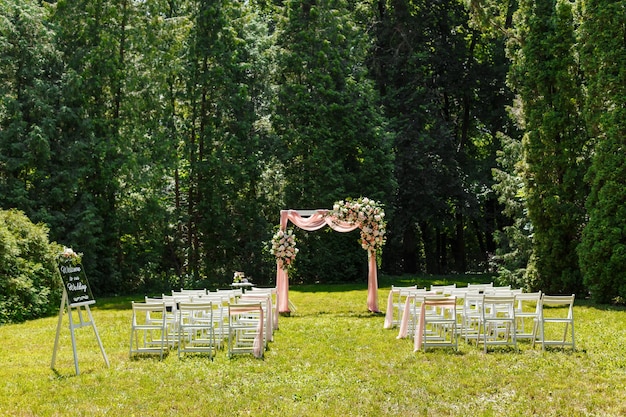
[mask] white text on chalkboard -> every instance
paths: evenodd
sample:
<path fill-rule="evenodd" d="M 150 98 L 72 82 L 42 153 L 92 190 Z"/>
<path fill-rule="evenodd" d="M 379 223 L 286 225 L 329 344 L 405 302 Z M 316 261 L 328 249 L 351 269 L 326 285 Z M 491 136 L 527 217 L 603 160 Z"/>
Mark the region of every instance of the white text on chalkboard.
<path fill-rule="evenodd" d="M 65 274 L 69 274 L 82 271 L 80 266 L 66 266 L 64 265 L 60 267 L 61 273 Z"/>

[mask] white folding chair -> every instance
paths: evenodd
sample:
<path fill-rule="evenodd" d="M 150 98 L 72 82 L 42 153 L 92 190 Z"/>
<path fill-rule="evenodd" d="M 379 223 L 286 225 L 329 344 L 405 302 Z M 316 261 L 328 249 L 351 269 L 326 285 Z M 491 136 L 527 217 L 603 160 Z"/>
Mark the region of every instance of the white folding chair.
<path fill-rule="evenodd" d="M 161 302 L 165 303 L 167 313 L 166 316 L 166 320 L 168 328 L 169 340 L 170 347 L 174 347 L 177 342 L 178 320 L 178 303 L 190 301 L 190 296 L 175 296 L 164 294 L 162 294 L 161 298 L 153 298 L 145 297 L 145 302 Z"/>
<path fill-rule="evenodd" d="M 264 354 L 264 320 L 263 307 L 261 303 L 238 303 L 229 305 L 229 348 L 229 356 L 231 357 L 236 354 L 247 353 L 251 353 L 258 358 L 262 358 Z"/>
<path fill-rule="evenodd" d="M 202 297 L 202 296 L 207 294 L 207 290 L 205 289 L 188 289 L 182 288 L 178 291 L 174 290 L 172 290 L 172 296 L 179 297 L 177 296 L 188 297 Z"/>
<path fill-rule="evenodd" d="M 223 295 L 227 295 L 230 299 L 230 303 L 235 303 L 237 299 L 243 295 L 243 292 L 241 288 L 237 288 L 239 289 L 217 289 L 216 292 L 221 294 Z"/>
<path fill-rule="evenodd" d="M 222 349 L 228 338 L 228 307 L 231 300 L 230 296 L 221 292 L 208 292 L 200 298 L 192 297 L 192 302 L 211 302 L 213 305 L 213 318 L 215 342 L 218 348 Z"/>
<path fill-rule="evenodd" d="M 478 339 L 476 344 L 483 343 L 485 354 L 489 345 L 512 345 L 517 351 L 517 336 L 515 310 L 515 295 L 484 295 L 481 308 L 481 313 Z"/>
<path fill-rule="evenodd" d="M 264 325 L 265 330 L 264 337 L 264 346 L 267 347 L 269 342 L 273 340 L 273 311 L 274 313 L 271 293 L 256 293 L 248 292 L 239 299 L 239 303 L 260 303 L 263 309 L 264 317 L 265 320 Z"/>
<path fill-rule="evenodd" d="M 574 320 L 573 311 L 575 294 L 564 296 L 552 296 L 543 294 L 540 300 L 538 327 L 538 335 L 536 341 L 541 343 L 543 351 L 548 346 L 553 345 L 560 346 L 564 349 L 567 346 L 571 346 L 572 350 L 575 350 Z"/>
<path fill-rule="evenodd" d="M 273 331 L 278 330 L 278 326 L 279 324 L 278 320 L 279 316 L 278 305 L 278 293 L 276 287 L 251 287 L 249 295 L 268 294 L 270 295 L 272 303 L 272 325 Z"/>
<path fill-rule="evenodd" d="M 213 304 L 210 302 L 191 302 L 189 303 L 180 303 L 178 307 L 179 316 L 178 333 L 178 355 L 180 359 L 181 353 L 207 353 L 212 360 L 215 354 L 216 348 L 213 314 Z"/>
<path fill-rule="evenodd" d="M 428 347 L 453 347 L 458 351 L 458 342 L 456 304 L 456 297 L 429 296 L 425 296 L 421 302 L 417 328 L 415 332 L 414 349 L 416 351 L 423 348 L 425 352 Z"/>
<path fill-rule="evenodd" d="M 392 285 L 388 298 L 386 315 L 385 319 L 384 328 L 392 328 L 400 325 L 401 320 L 405 306 L 407 296 L 413 291 L 417 289 L 417 285 L 409 286 L 396 286 Z"/>
<path fill-rule="evenodd" d="M 445 285 L 431 285 L 430 290 L 430 292 L 438 295 L 442 295 L 446 296 L 451 295 L 451 293 L 455 288 L 456 290 L 456 282 L 455 284 Z"/>
<path fill-rule="evenodd" d="M 456 314 L 457 312 L 457 329 L 461 335 L 463 320 L 463 315 L 462 315 L 465 298 L 469 291 L 465 286 L 461 288 L 455 288 L 450 291 L 450 297 L 455 297 L 457 305 Z"/>
<path fill-rule="evenodd" d="M 484 292 L 490 288 L 493 288 L 493 282 L 489 283 L 483 284 L 477 284 L 469 283 L 467 287 L 467 289 L 473 291 Z"/>
<path fill-rule="evenodd" d="M 540 307 L 541 291 L 536 292 L 523 293 L 518 293 L 515 295 L 516 299 L 516 311 L 515 311 L 517 322 L 516 331 L 517 329 L 517 339 L 530 339 L 534 341 L 536 337 L 537 328 L 540 315 Z"/>
<path fill-rule="evenodd" d="M 510 285 L 506 285 L 508 286 L 488 286 L 483 288 L 483 292 L 486 294 L 501 294 L 505 295 L 510 294 L 512 290 Z"/>
<path fill-rule="evenodd" d="M 164 302 L 154 302 L 146 303 L 132 302 L 132 316 L 130 342 L 130 357 L 136 354 L 159 354 L 162 360 L 166 348 L 170 346 L 168 330 L 166 306 Z"/>
<path fill-rule="evenodd" d="M 478 339 L 481 317 L 481 310 L 484 298 L 484 294 L 480 294 L 477 290 L 467 290 L 464 296 L 460 316 L 460 335 L 465 338 L 466 343 L 471 339 Z"/>

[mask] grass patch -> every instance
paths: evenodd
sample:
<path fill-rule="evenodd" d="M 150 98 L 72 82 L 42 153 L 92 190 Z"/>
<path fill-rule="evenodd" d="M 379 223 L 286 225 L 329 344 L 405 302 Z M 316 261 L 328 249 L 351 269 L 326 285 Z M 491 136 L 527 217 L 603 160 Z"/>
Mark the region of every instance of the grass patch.
<path fill-rule="evenodd" d="M 70 337 L 65 316 L 55 372 L 50 368 L 57 316 L 0 328 L 0 415 L 25 416 L 274 416 L 278 415 L 297 416 L 615 416 L 626 415 L 626 311 L 622 308 L 599 307 L 585 301 L 577 301 L 575 309 L 577 352 L 551 350 L 545 353 L 525 342 L 520 342 L 520 353 L 497 349 L 485 355 L 482 350 L 461 341 L 459 353 L 446 348 L 414 353 L 412 340 L 396 340 L 397 329 L 383 330 L 384 317 L 366 312 L 366 288 L 363 284 L 293 286 L 289 296 L 298 309 L 289 317 L 280 317 L 280 327 L 262 361 L 246 355 L 228 359 L 226 351 L 220 351 L 212 362 L 205 357 L 192 356 L 179 360 L 174 350 L 162 361 L 151 358 L 129 359 L 130 298 L 100 299 L 91 309 L 111 365 L 106 368 L 91 328 L 76 331 L 81 374 L 75 377 Z M 434 280 L 404 278 L 392 281 L 396 285 L 441 283 L 449 278 Z M 381 279 L 378 304 L 384 309 L 392 280 Z M 462 283 L 465 278 L 450 277 L 450 281 Z"/>

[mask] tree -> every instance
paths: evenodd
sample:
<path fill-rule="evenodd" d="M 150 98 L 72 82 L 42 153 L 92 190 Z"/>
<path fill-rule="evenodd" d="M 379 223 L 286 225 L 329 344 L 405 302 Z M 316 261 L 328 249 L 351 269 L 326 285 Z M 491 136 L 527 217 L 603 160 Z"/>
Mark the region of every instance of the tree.
<path fill-rule="evenodd" d="M 193 16 L 194 25 L 190 34 L 186 59 L 184 107 L 187 115 L 183 125 L 182 159 L 184 168 L 182 174 L 185 209 L 185 241 L 187 252 L 187 271 L 196 279 L 204 279 L 223 284 L 232 278 L 231 271 L 242 270 L 262 282 L 263 278 L 259 277 L 264 261 L 262 257 L 263 242 L 271 236 L 265 194 L 262 188 L 266 162 L 271 166 L 271 138 L 265 126 L 268 96 L 266 72 L 268 65 L 265 49 L 269 46 L 267 42 L 267 28 L 249 6 L 229 0 L 218 2 L 201 0 L 194 3 Z"/>
<path fill-rule="evenodd" d="M 0 5 L 0 81 L 0 206 L 11 208 L 19 207 L 30 215 L 41 218 L 40 211 L 45 209 L 45 195 L 39 194 L 45 189 L 50 173 L 49 161 L 54 157 L 54 143 L 57 134 L 58 114 L 62 110 L 59 104 L 63 65 L 60 53 L 52 41 L 54 34 L 46 25 L 44 10 L 31 1 L 3 1 Z"/>
<path fill-rule="evenodd" d="M 127 166 L 131 154 L 127 145 L 133 141 L 121 136 L 125 118 L 124 109 L 126 94 L 128 33 L 134 10 L 130 0 L 71 1 L 59 0 L 52 8 L 51 23 L 56 29 L 57 46 L 63 54 L 65 70 L 61 102 L 62 109 L 58 129 L 55 157 L 51 164 L 51 188 L 56 194 L 53 199 L 63 201 L 58 206 L 63 216 L 51 229 L 53 238 L 84 253 L 85 266 L 90 272 L 92 288 L 97 292 L 119 292 L 124 285 L 118 266 L 120 251 L 120 225 L 117 213 L 121 185 L 119 176 Z M 67 169 L 54 173 L 53 168 L 61 166 Z"/>
<path fill-rule="evenodd" d="M 506 129 L 507 123 L 503 106 L 510 98 L 504 82 L 506 68 L 502 44 L 482 35 L 471 27 L 468 13 L 463 4 L 454 0 L 435 3 L 380 0 L 376 3 L 377 9 L 374 31 L 376 38 L 370 64 L 385 105 L 386 114 L 396 135 L 395 148 L 397 153 L 395 171 L 398 182 L 398 194 L 394 203 L 396 216 L 390 222 L 390 246 L 397 257 L 388 260 L 396 272 L 414 272 L 421 270 L 436 273 L 452 271 L 463 272 L 468 269 L 468 259 L 474 269 L 485 262 L 487 253 L 493 249 L 494 197 L 489 192 L 491 184 L 490 169 L 494 163 L 497 146 L 496 132 Z"/>
<path fill-rule="evenodd" d="M 181 167 L 185 166 L 181 150 L 181 133 L 186 111 L 184 106 L 185 84 L 185 58 L 187 43 L 193 23 L 190 14 L 190 2 L 136 2 L 131 22 L 132 29 L 127 34 L 129 48 L 125 54 L 127 73 L 124 83 L 126 94 L 121 109 L 123 116 L 119 133 L 125 138 L 129 158 L 120 171 L 117 214 L 120 233 L 120 249 L 118 261 L 122 278 L 129 290 L 167 291 L 173 286 L 192 285 L 179 282 L 185 275 L 184 212 L 181 188 Z"/>
<path fill-rule="evenodd" d="M 292 0 L 286 2 L 278 21 L 276 34 L 277 56 L 276 83 L 278 90 L 273 107 L 273 126 L 281 141 L 280 158 L 284 168 L 285 184 L 285 208 L 331 208 L 335 201 L 363 196 L 387 203 L 393 191 L 391 142 L 377 100 L 377 96 L 364 65 L 369 37 L 356 24 L 349 4 L 342 0 Z M 321 232 L 301 235 L 301 251 L 297 260 L 301 277 L 310 281 L 354 278 L 361 279 L 366 273 L 363 250 L 356 244 L 358 236 L 351 234 L 327 234 Z"/>
<path fill-rule="evenodd" d="M 59 245 L 48 242 L 48 228 L 44 225 L 34 225 L 23 212 L 16 210 L 5 211 L 0 209 L 0 324 L 15 322 L 20 322 L 45 316 L 52 314 L 59 305 L 61 298 L 61 281 L 54 257 L 60 253 Z"/>
<path fill-rule="evenodd" d="M 496 181 L 493 187 L 503 208 L 503 214 L 511 219 L 511 223 L 495 233 L 495 238 L 498 245 L 493 261 L 496 265 L 500 280 L 507 285 L 519 288 L 527 287 L 526 276 L 527 267 L 532 253 L 532 225 L 527 215 L 526 192 L 520 170 L 522 158 L 522 142 L 502 135 L 502 149 L 498 154 L 498 168 L 493 168 L 493 174 Z"/>
<path fill-rule="evenodd" d="M 519 94 L 522 105 L 524 134 L 523 145 L 524 156 L 523 175 L 527 197 L 528 213 L 533 229 L 533 250 L 528 271 L 528 283 L 531 288 L 554 293 L 573 292 L 580 293 L 583 287 L 575 246 L 580 242 L 585 213 L 584 204 L 587 192 L 583 179 L 588 166 L 588 138 L 581 114 L 582 110 L 581 77 L 574 53 L 574 21 L 570 3 L 550 0 L 522 1 L 516 16 L 516 37 L 519 43 L 514 43 L 510 53 L 513 58 L 511 81 Z"/>
<path fill-rule="evenodd" d="M 581 49 L 581 60 L 587 79 L 588 92 L 586 106 L 589 129 L 592 133 L 596 144 L 593 154 L 593 162 L 586 177 L 592 188 L 586 203 L 589 219 L 584 229 L 578 253 L 585 283 L 588 287 L 594 300 L 600 302 L 618 301 L 623 303 L 626 298 L 626 209 L 626 160 L 623 155 L 626 148 L 626 111 L 623 106 L 626 96 L 626 75 L 624 71 L 626 64 L 626 19 L 623 8 L 625 3 L 599 0 L 586 0 L 583 9 L 583 23 L 580 31 Z"/>

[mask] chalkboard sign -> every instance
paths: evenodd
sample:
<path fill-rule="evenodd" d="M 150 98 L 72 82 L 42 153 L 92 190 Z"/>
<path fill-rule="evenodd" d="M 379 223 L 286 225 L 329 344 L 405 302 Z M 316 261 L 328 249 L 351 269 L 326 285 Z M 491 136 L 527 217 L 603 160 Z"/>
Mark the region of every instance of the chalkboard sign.
<path fill-rule="evenodd" d="M 83 269 L 82 264 L 78 263 L 59 263 L 59 269 L 68 298 L 70 306 L 78 305 L 91 304 L 95 303 L 89 284 Z"/>
<path fill-rule="evenodd" d="M 64 247 L 63 251 L 57 258 L 58 269 L 61 276 L 64 288 L 59 314 L 59 317 L 51 364 L 51 368 L 54 369 L 59 342 L 63 316 L 66 309 L 68 314 L 76 374 L 79 375 L 79 369 L 76 344 L 75 330 L 86 326 L 93 327 L 96 338 L 100 347 L 101 352 L 108 368 L 109 363 L 91 313 L 89 305 L 95 303 L 90 287 L 81 263 L 82 254 L 76 253 L 70 248 Z M 88 320 L 84 320 L 83 310 L 87 314 Z M 77 323 L 73 320 L 77 317 L 80 320 Z M 72 309 L 79 314 L 73 315 Z"/>

